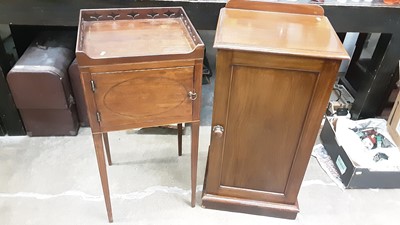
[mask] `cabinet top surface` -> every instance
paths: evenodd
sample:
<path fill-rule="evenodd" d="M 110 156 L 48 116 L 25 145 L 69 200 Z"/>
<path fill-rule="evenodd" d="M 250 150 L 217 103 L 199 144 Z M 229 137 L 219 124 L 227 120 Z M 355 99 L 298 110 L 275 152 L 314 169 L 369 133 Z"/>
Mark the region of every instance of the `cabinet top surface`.
<path fill-rule="evenodd" d="M 214 47 L 220 49 L 228 49 L 249 51 L 273 53 L 336 59 L 350 59 L 337 35 L 327 18 L 325 16 L 307 15 L 286 13 L 262 11 L 222 8 L 221 10 L 218 22 Z"/>
<path fill-rule="evenodd" d="M 87 10 L 81 11 L 80 32 L 80 39 L 78 44 L 77 51 L 82 52 L 92 59 L 100 59 L 124 57 L 154 56 L 161 55 L 189 54 L 195 50 L 197 46 L 202 44 L 187 18 L 182 9 L 173 8 L 169 11 L 162 8 L 139 8 L 135 9 L 122 9 L 93 11 Z"/>

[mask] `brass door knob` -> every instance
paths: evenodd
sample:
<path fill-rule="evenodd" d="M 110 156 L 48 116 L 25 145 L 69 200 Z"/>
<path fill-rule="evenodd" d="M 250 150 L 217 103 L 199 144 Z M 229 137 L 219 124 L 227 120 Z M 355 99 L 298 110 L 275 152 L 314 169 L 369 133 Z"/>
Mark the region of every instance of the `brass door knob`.
<path fill-rule="evenodd" d="M 218 137 L 221 137 L 223 135 L 224 131 L 224 130 L 223 126 L 219 125 L 215 125 L 217 126 L 214 126 L 212 130 L 214 134 Z"/>
<path fill-rule="evenodd" d="M 193 101 L 197 99 L 197 93 L 195 91 L 191 92 L 193 91 L 189 91 L 188 96 L 188 97 Z"/>

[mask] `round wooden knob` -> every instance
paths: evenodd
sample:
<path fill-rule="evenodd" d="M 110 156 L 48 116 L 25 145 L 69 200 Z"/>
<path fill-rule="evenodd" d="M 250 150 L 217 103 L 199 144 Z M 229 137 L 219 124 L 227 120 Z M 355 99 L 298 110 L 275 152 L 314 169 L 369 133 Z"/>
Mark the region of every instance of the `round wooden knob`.
<path fill-rule="evenodd" d="M 213 130 L 213 132 L 217 137 L 221 137 L 222 136 L 224 132 L 224 128 L 220 125 L 215 125 L 217 126 L 214 126 L 212 130 Z"/>

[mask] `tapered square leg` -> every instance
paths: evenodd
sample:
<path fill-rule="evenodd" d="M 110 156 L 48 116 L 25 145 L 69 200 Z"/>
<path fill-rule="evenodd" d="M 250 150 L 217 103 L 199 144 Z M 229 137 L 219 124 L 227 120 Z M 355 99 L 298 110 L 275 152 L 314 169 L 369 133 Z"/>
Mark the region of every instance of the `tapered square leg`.
<path fill-rule="evenodd" d="M 182 132 L 183 134 L 182 128 L 182 124 L 180 123 L 179 122 L 177 126 L 178 134 L 178 156 L 182 156 Z"/>
<path fill-rule="evenodd" d="M 109 190 L 108 180 L 104 154 L 102 134 L 98 133 L 99 134 L 92 134 L 95 148 L 96 157 L 100 175 L 103 192 L 105 201 L 108 218 L 109 222 L 113 222 L 112 210 L 111 205 Z"/>
<path fill-rule="evenodd" d="M 106 153 L 107 157 L 108 165 L 111 166 L 112 164 L 112 162 L 111 157 L 109 143 L 108 134 L 107 132 L 102 134 L 103 135 L 103 139 Z"/>
<path fill-rule="evenodd" d="M 192 192 L 191 199 L 191 206 L 195 208 L 196 199 L 196 195 L 197 175 L 197 170 L 198 152 L 199 132 L 199 122 L 193 122 L 191 126 L 191 176 L 191 194 Z"/>

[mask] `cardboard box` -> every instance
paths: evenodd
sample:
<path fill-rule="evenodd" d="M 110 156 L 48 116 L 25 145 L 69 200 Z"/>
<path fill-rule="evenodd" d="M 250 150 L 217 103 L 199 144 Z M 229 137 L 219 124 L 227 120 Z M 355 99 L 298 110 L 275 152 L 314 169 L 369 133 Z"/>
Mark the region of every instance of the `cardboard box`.
<path fill-rule="evenodd" d="M 370 168 L 359 166 L 351 159 L 343 147 L 338 144 L 336 137 L 336 133 L 333 124 L 326 119 L 323 126 L 320 136 L 323 145 L 333 161 L 336 168 L 339 172 L 342 181 L 346 188 L 354 189 L 359 188 L 359 189 L 366 188 L 400 188 L 400 171 L 377 171 Z M 397 112 L 395 108 L 394 116 L 393 120 L 390 126 L 392 130 L 395 123 L 397 129 L 399 121 L 394 119 L 400 117 L 400 108 Z M 397 141 L 399 140 L 399 134 L 397 133 Z M 396 140 L 394 136 L 393 140 Z"/>

